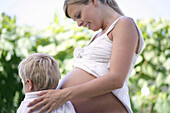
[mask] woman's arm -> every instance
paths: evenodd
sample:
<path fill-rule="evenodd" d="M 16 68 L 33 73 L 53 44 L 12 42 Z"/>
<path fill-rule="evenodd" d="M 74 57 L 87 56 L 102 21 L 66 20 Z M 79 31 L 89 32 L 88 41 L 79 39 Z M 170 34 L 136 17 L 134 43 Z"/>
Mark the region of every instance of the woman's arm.
<path fill-rule="evenodd" d="M 44 107 L 38 112 L 42 112 L 49 108 L 48 112 L 50 112 L 57 108 L 63 104 L 67 101 L 75 99 L 78 99 L 92 97 L 104 94 L 110 92 L 114 90 L 122 87 L 127 76 L 130 68 L 133 57 L 134 54 L 137 46 L 138 39 L 138 35 L 136 27 L 133 21 L 129 18 L 126 17 L 119 20 L 115 28 L 111 33 L 113 37 L 113 43 L 111 59 L 110 68 L 110 73 L 109 73 L 98 78 L 90 81 L 86 83 L 71 87 L 65 88 L 61 90 L 53 90 L 45 91 L 39 95 L 43 95 L 29 104 L 30 106 L 36 104 L 30 111 L 33 111 L 40 107 L 44 105 Z"/>
<path fill-rule="evenodd" d="M 135 25 L 132 19 L 127 17 L 125 17 L 118 21 L 118 22 L 112 34 L 113 38 L 113 43 L 111 59 L 110 66 L 110 73 L 107 74 L 96 79 L 95 79 L 83 84 L 68 88 L 64 89 L 68 91 L 65 92 L 69 92 L 69 98 L 70 100 L 74 99 L 78 99 L 96 96 L 110 92 L 123 86 L 130 69 L 130 68 L 134 54 L 135 53 L 138 41 L 138 33 Z M 82 90 L 77 90 L 77 89 L 81 89 Z"/>

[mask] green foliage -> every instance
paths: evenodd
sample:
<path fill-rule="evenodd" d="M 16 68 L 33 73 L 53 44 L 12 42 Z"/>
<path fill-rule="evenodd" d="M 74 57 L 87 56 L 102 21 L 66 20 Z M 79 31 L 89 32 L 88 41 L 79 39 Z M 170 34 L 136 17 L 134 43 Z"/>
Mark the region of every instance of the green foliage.
<path fill-rule="evenodd" d="M 4 14 L 2 14 L 0 18 L 0 64 L 0 92 L 1 90 L 0 97 L 0 109 L 1 113 L 15 113 L 15 112 L 18 107 L 18 106 L 23 98 L 22 87 L 22 85 L 18 76 L 18 68 L 17 70 L 18 65 L 22 58 L 23 58 L 32 52 L 32 44 L 29 38 L 32 34 L 30 34 L 32 29 L 23 27 L 22 28 L 18 27 L 17 26 L 15 22 L 15 18 L 16 17 L 12 18 Z"/>
<path fill-rule="evenodd" d="M 4 14 L 2 14 L 0 18 L 0 92 L 0 112 L 3 113 L 11 112 L 13 113 L 15 112 L 24 96 L 22 89 L 22 85 L 19 78 L 18 73 L 17 67 L 20 61 L 24 58 L 33 53 L 37 52 L 46 53 L 54 57 L 59 63 L 62 76 L 63 77 L 69 72 L 73 69 L 72 63 L 73 57 L 73 51 L 76 46 L 85 46 L 88 42 L 90 38 L 93 34 L 93 32 L 83 28 L 78 28 L 75 23 L 68 23 L 68 20 L 63 20 L 65 24 L 60 24 L 57 14 L 56 15 L 53 23 L 51 23 L 47 29 L 43 30 L 37 30 L 31 27 L 25 26 L 18 27 L 15 21 L 15 17 L 12 18 Z M 138 60 L 129 82 L 130 94 L 133 109 L 134 113 L 170 113 L 170 94 L 169 96 L 170 90 L 170 58 L 170 22 L 163 19 L 157 20 L 152 19 L 146 20 L 138 20 L 137 23 L 142 31 L 145 41 L 145 47 Z"/>
<path fill-rule="evenodd" d="M 141 30 L 142 30 L 145 41 L 145 47 L 142 53 L 139 58 L 132 75 L 130 79 L 129 85 L 130 87 L 130 95 L 132 100 L 134 112 L 135 111 L 138 113 L 170 113 L 170 108 L 167 106 L 170 106 L 170 75 L 170 65 L 169 67 L 170 61 L 170 32 L 169 34 L 170 28 L 170 22 L 169 22 L 164 19 L 154 20 L 156 19 L 150 19 L 148 20 L 144 19 L 146 20 L 139 20 L 137 23 Z"/>

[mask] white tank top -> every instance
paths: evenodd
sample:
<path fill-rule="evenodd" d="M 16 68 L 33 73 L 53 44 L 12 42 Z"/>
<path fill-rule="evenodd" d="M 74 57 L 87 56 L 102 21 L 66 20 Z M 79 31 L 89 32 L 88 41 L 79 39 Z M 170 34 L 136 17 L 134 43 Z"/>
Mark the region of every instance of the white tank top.
<path fill-rule="evenodd" d="M 113 30 L 116 24 L 119 20 L 119 19 L 123 17 L 124 16 L 122 16 L 115 20 L 106 32 L 99 37 L 94 40 L 95 35 L 92 37 L 89 44 L 83 48 L 82 48 L 79 46 L 75 48 L 74 53 L 73 66 L 76 67 L 80 68 L 91 74 L 96 77 L 99 77 L 109 73 L 110 64 L 112 49 L 112 41 L 109 39 L 108 34 L 111 30 Z M 143 48 L 144 42 L 142 34 L 140 30 L 136 24 L 136 26 L 140 39 L 139 48 L 137 54 L 136 53 L 134 54 L 132 63 L 126 80 L 123 87 L 119 89 L 112 91 L 115 96 L 121 101 L 129 113 L 133 113 L 132 109 L 131 108 L 129 95 L 128 86 L 128 81 L 131 73 L 133 69 L 139 54 L 140 54 Z"/>

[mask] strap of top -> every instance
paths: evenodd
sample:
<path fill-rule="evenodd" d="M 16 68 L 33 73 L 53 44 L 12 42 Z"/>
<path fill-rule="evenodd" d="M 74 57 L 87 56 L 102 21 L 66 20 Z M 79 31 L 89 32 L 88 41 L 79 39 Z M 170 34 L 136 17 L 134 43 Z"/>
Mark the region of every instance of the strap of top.
<path fill-rule="evenodd" d="M 140 54 L 142 52 L 144 45 L 144 40 L 143 35 L 141 31 L 137 25 L 136 26 L 140 40 L 139 38 L 139 47 L 137 53 L 138 54 Z"/>
<path fill-rule="evenodd" d="M 139 46 L 137 54 L 140 54 L 142 52 L 144 44 L 144 41 L 143 36 L 141 31 L 136 24 L 135 22 L 135 24 L 138 32 L 139 38 Z M 125 16 L 120 16 L 119 18 L 114 21 L 105 33 L 106 34 L 107 34 L 114 28 L 116 24 L 119 20 L 120 19 Z"/>
<path fill-rule="evenodd" d="M 141 31 L 136 24 L 135 22 L 135 24 L 138 32 L 139 38 L 139 47 L 137 53 L 138 54 L 140 54 L 142 52 L 144 45 L 144 41 L 143 36 Z M 116 24 L 119 20 L 120 19 L 125 16 L 120 16 L 119 18 L 115 20 L 104 34 L 108 34 L 115 26 Z M 91 39 L 89 45 L 95 37 L 97 33 L 94 35 L 93 36 Z"/>
<path fill-rule="evenodd" d="M 120 16 L 119 18 L 115 20 L 104 34 L 108 34 L 114 27 L 120 18 L 124 17 L 125 16 Z M 90 40 L 88 45 L 93 41 L 91 40 L 95 40 L 94 39 L 98 33 L 98 32 L 94 34 Z"/>
<path fill-rule="evenodd" d="M 114 21 L 105 33 L 106 34 L 107 34 L 114 28 L 116 24 L 119 20 L 120 19 L 125 16 L 120 16 L 119 18 Z"/>

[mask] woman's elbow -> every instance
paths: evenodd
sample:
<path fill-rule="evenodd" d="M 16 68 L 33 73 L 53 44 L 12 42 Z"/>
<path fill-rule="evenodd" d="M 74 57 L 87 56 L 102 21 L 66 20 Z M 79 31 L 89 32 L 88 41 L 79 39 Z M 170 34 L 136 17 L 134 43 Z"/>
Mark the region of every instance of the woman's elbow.
<path fill-rule="evenodd" d="M 117 86 L 117 89 L 119 89 L 123 87 L 124 86 L 124 82 L 119 82 Z"/>
<path fill-rule="evenodd" d="M 116 89 L 119 89 L 123 87 L 124 86 L 124 82 L 120 81 L 116 81 L 116 85 L 115 83 Z"/>
<path fill-rule="evenodd" d="M 123 78 L 119 76 L 113 78 L 115 79 L 113 80 L 115 84 L 117 90 L 118 89 L 119 89 L 123 87 L 125 82 L 125 78 Z"/>

